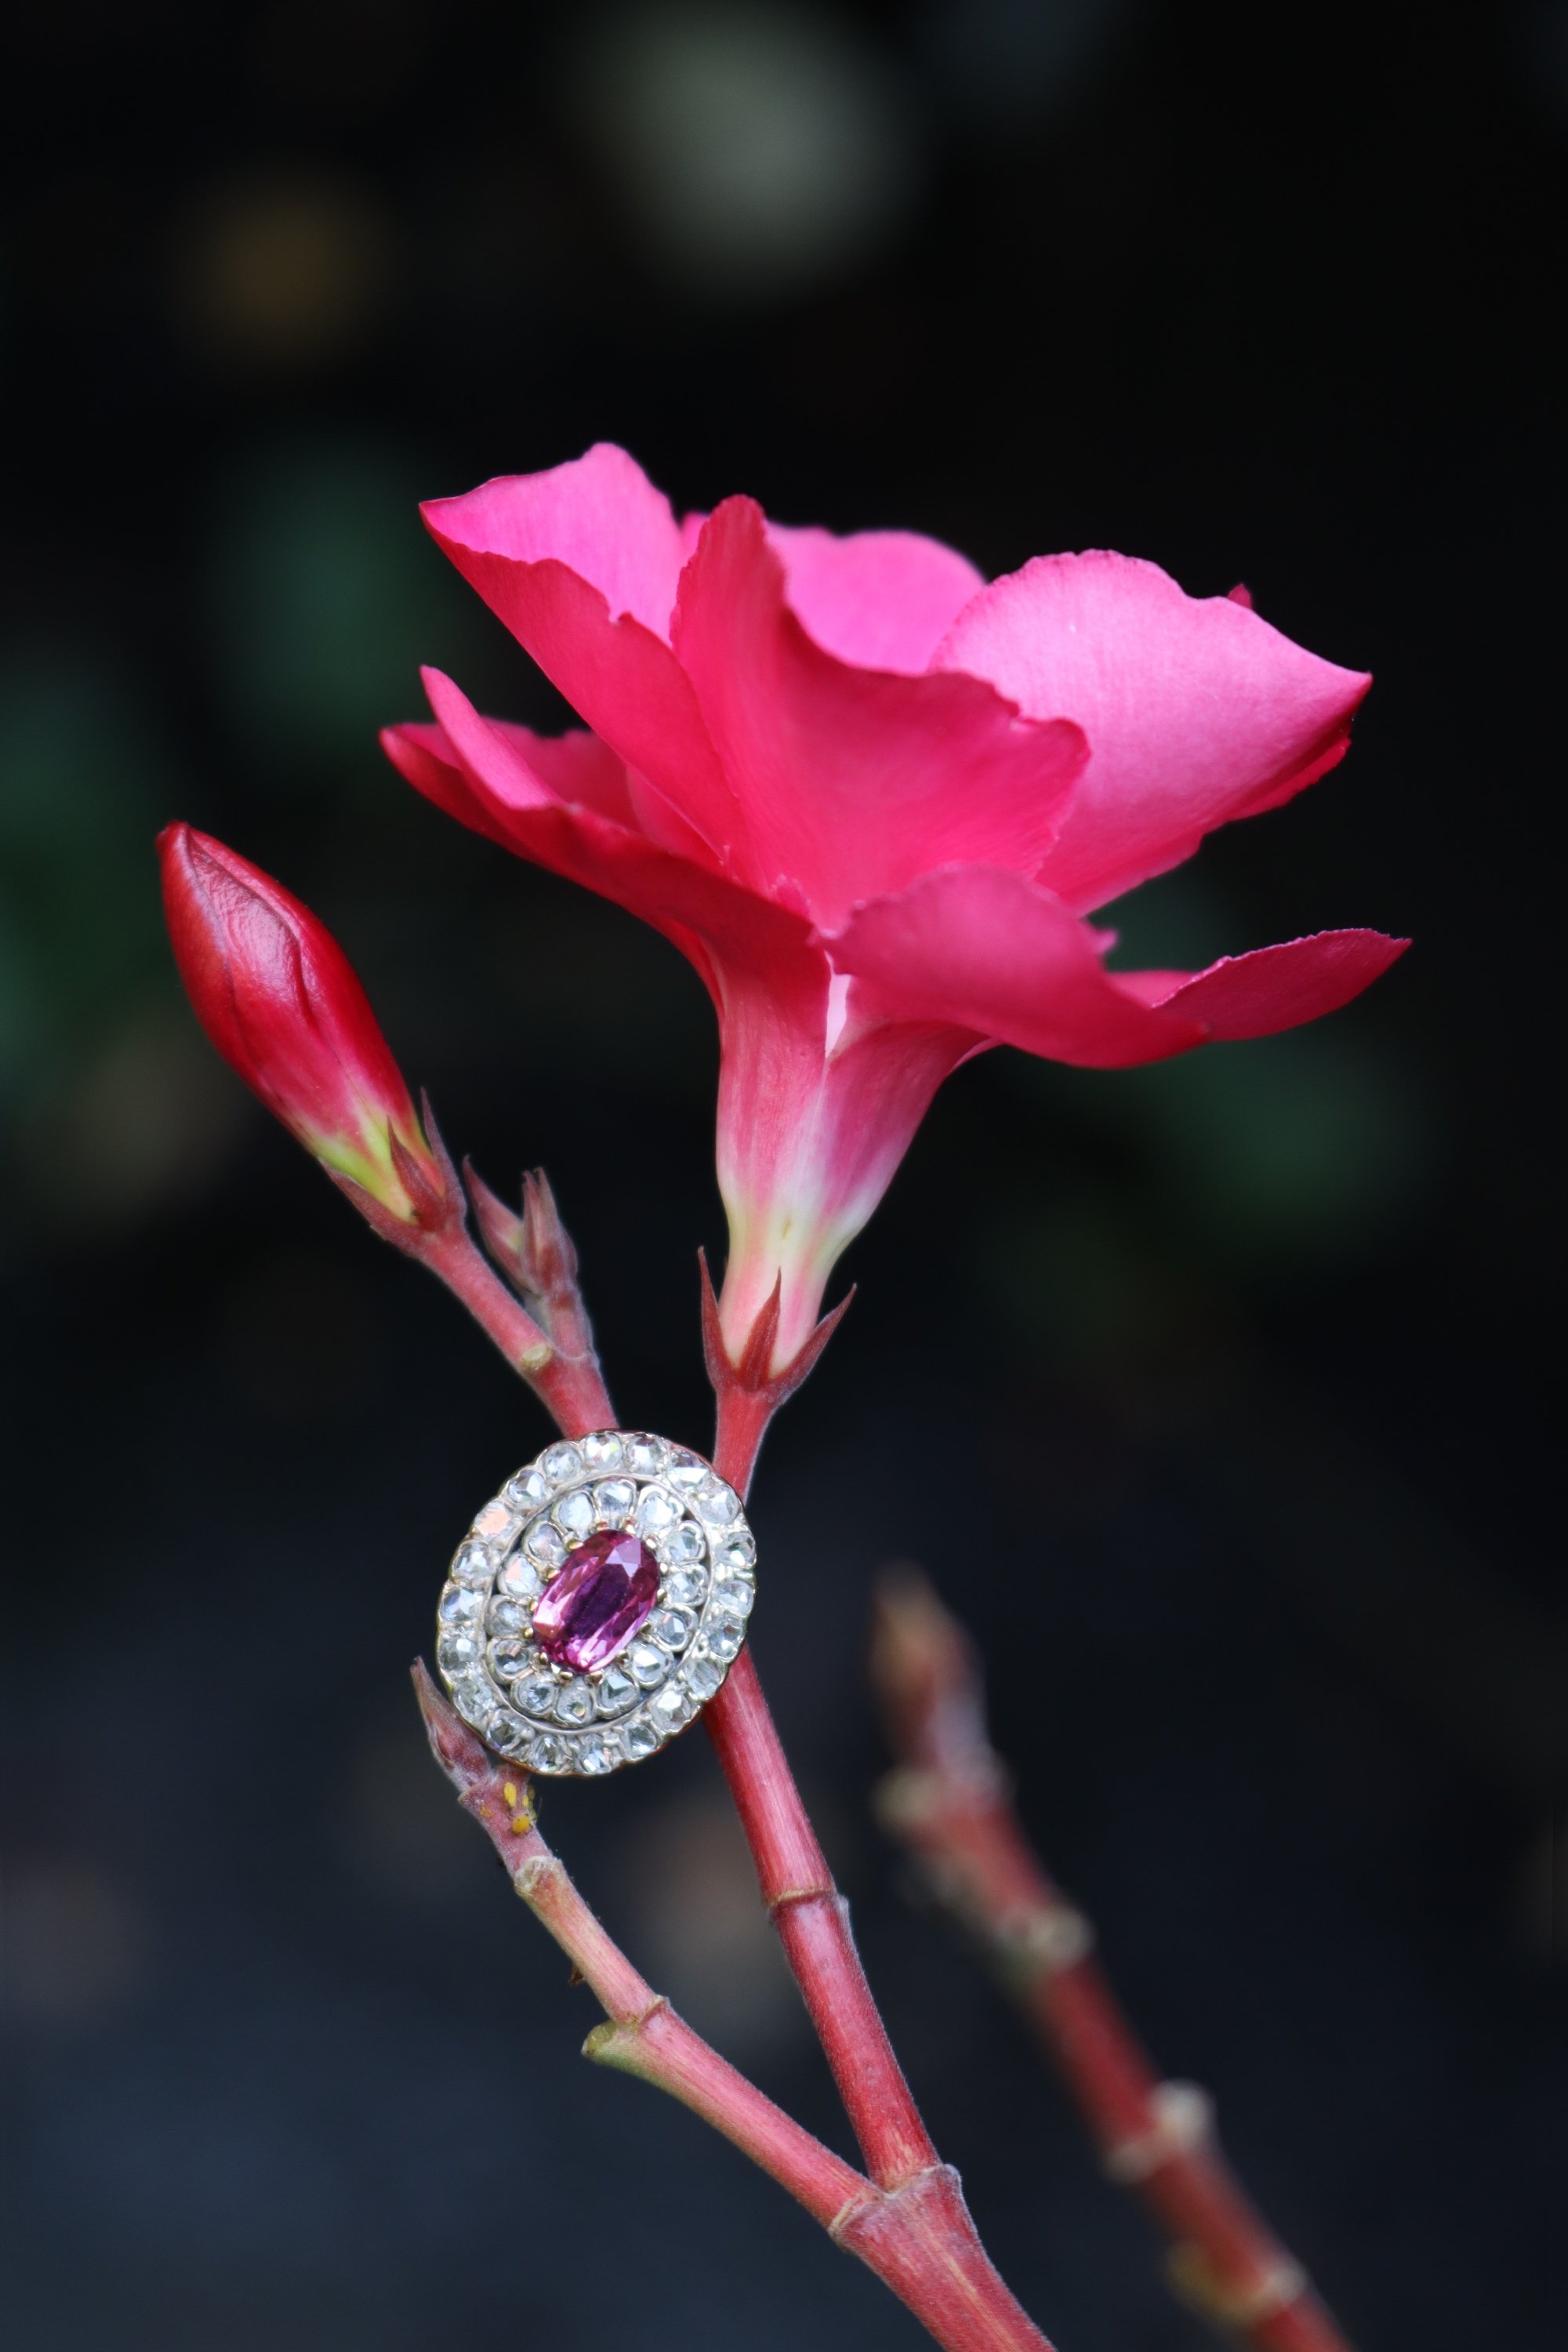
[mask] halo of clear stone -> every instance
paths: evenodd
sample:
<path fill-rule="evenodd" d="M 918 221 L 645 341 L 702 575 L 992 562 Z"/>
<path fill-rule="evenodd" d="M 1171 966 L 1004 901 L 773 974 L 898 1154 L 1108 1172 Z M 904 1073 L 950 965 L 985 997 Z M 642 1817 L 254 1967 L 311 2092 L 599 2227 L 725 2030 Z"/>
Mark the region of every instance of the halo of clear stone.
<path fill-rule="evenodd" d="M 437 1607 L 437 1668 L 458 1713 L 495 1751 L 546 1776 L 599 1775 L 651 1755 L 681 1730 L 721 1687 L 743 1643 L 755 1590 L 755 1545 L 736 1494 L 700 1455 L 648 1433 L 605 1431 L 548 1446 L 480 1509 L 456 1554 Z M 624 1528 L 637 1533 L 659 1566 L 655 1608 L 631 1642 L 602 1669 L 582 1674 L 552 1664 L 531 1638 L 532 1606 L 570 1552 L 597 1530 Z"/>

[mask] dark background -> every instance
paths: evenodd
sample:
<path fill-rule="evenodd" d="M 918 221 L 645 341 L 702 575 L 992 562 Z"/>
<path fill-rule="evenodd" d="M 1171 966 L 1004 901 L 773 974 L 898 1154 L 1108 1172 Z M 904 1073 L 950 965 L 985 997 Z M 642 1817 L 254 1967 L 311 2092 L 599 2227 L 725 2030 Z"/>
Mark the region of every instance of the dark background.
<path fill-rule="evenodd" d="M 11 182 L 0 304 L 8 419 L 0 689 L 2 1272 L 15 1591 L 8 1797 L 17 2352 L 444 2352 L 473 2342 L 690 2348 L 914 2344 L 914 2323 L 683 2113 L 575 2055 L 595 2012 L 507 1889 L 422 1751 L 403 1675 L 472 1508 L 545 1435 L 542 1418 L 447 1301 L 357 1227 L 205 1046 L 176 991 L 160 932 L 150 840 L 176 814 L 218 832 L 308 897 L 344 940 L 412 1076 L 495 1182 L 546 1160 L 575 1233 L 622 1415 L 702 1443 L 695 1245 L 722 1240 L 710 1173 L 711 1018 L 685 967 L 627 919 L 510 862 L 419 804 L 379 759 L 374 729 L 420 711 L 416 663 L 537 724 L 561 716 L 523 657 L 447 570 L 415 513 L 418 498 L 622 439 L 683 507 L 746 488 L 785 520 L 929 530 L 991 570 L 1103 543 L 1160 560 L 1196 593 L 1249 583 L 1259 607 L 1312 649 L 1380 678 L 1347 763 L 1303 801 L 1211 844 L 1125 911 L 1137 960 L 1199 964 L 1222 950 L 1346 922 L 1414 935 L 1406 961 L 1320 1029 L 1102 1077 L 989 1056 L 951 1084 L 853 1254 L 854 1313 L 770 1442 L 753 1501 L 765 1575 L 756 1651 L 943 2150 L 1005 2271 L 1067 2352 L 1180 2352 L 1205 2340 L 1000 1997 L 941 1922 L 910 1909 L 868 1791 L 884 1760 L 861 1684 L 869 1580 L 886 1559 L 922 1559 L 991 1661 L 995 1731 L 1053 1867 L 1100 1923 L 1105 1958 L 1163 2064 L 1215 2092 L 1230 2150 L 1365 2351 L 1561 2344 L 1567 1631 L 1558 1560 L 1556 985 L 1563 894 L 1546 812 L 1561 791 L 1563 198 L 1568 154 L 1568 10 L 946 0 L 816 13 L 654 0 L 627 13 L 355 0 L 21 0 L 4 70 Z M 652 1977 L 814 2126 L 843 2141 L 793 1990 L 772 1955 L 700 1734 L 645 1773 L 547 1792 L 544 1825 Z"/>

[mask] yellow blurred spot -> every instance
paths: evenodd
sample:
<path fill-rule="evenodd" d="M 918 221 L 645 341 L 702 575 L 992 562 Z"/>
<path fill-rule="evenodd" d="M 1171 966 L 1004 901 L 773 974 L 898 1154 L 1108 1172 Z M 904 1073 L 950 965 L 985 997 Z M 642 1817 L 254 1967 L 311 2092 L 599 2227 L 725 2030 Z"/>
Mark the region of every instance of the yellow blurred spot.
<path fill-rule="evenodd" d="M 350 352 L 376 323 L 390 290 L 395 259 L 391 227 L 374 189 L 358 180 L 293 167 L 281 167 L 213 185 L 200 194 L 187 217 L 176 265 L 176 298 L 187 323 L 198 339 L 226 357 L 289 369 L 331 362 Z"/>

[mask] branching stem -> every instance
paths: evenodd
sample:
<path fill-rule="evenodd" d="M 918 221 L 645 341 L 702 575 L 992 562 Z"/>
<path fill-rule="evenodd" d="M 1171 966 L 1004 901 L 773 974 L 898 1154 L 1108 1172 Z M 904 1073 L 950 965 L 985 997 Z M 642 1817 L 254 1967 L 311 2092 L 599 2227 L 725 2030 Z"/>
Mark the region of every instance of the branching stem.
<path fill-rule="evenodd" d="M 606 2014 L 584 2042 L 584 2054 L 663 2089 L 722 2134 L 797 2200 L 842 2248 L 858 2255 L 908 2306 L 947 2352 L 1051 2352 L 984 2257 L 952 2170 L 934 2162 L 891 2191 L 869 2180 L 788 2116 L 689 2028 L 653 1990 L 611 1938 L 536 1827 L 528 1780 L 482 1746 L 417 1664 L 416 1691 L 434 1752 L 467 1810 L 488 1832 L 520 1895 L 572 1962 Z"/>
<path fill-rule="evenodd" d="M 1350 2352 L 1345 2340 L 1312 2293 L 1304 2273 L 1268 2228 L 1226 2166 L 1215 2141 L 1209 2099 L 1194 2085 L 1160 2080 L 1095 1961 L 1090 1926 L 1057 1889 L 1030 1847 L 1011 1805 L 1006 1775 L 989 1743 L 977 1665 L 968 1641 L 924 1579 L 906 1570 L 886 1579 L 879 1599 L 873 1666 L 899 1767 L 883 1784 L 879 1805 L 885 1824 L 913 1853 L 935 1895 L 979 1939 L 1051 2055 L 1087 2120 L 1110 2177 L 1136 2190 L 1169 2238 L 1171 2283 L 1184 2299 L 1259 2352 Z"/>
<path fill-rule="evenodd" d="M 531 1387 L 562 1431 L 573 1436 L 614 1424 L 614 1412 L 597 1359 L 590 1346 L 585 1353 L 569 1354 L 563 1351 L 501 1280 L 461 1223 L 402 1244 L 447 1286 Z"/>
<path fill-rule="evenodd" d="M 991 2263 L 963 2202 L 956 2174 L 941 2163 L 889 2042 L 854 1943 L 847 1916 L 782 1748 L 747 1646 L 703 1715 L 752 1850 L 761 1890 L 831 2068 L 871 2179 L 845 2167 L 677 2020 L 611 1942 L 535 1828 L 524 1776 L 511 1776 L 458 1721 L 443 1745 L 435 1726 L 445 1706 L 424 1677 L 419 1694 L 436 1751 L 501 1852 L 519 1890 L 599 1996 L 607 2021 L 588 2042 L 587 2055 L 658 2083 L 731 2138 L 878 2273 L 952 2352 L 1050 2352 Z M 614 1412 L 595 1356 L 561 1357 L 461 1228 L 416 1253 L 445 1281 L 532 1387 L 567 1437 L 614 1425 Z M 792 1372 L 758 1393 L 735 1390 L 709 1348 L 721 1411 L 714 1466 L 744 1496 L 771 1412 L 809 1368 L 837 1320 L 836 1313 L 802 1351 Z M 461 1777 L 452 1763 L 461 1735 L 468 1748 Z"/>

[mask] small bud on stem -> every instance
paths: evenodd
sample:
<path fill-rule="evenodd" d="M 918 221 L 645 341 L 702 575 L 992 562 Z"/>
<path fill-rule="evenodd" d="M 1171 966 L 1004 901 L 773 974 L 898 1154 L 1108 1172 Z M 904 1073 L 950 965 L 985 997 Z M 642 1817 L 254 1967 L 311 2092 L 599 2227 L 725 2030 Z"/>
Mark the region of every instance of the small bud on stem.
<path fill-rule="evenodd" d="M 175 959 L 190 1001 L 212 1044 L 261 1100 L 346 1191 L 365 1200 L 399 1225 L 429 1231 L 462 1212 L 445 1154 L 433 1150 L 415 1111 L 410 1093 L 351 964 L 325 925 L 274 879 L 211 837 L 181 822 L 159 836 L 165 911 Z"/>
<path fill-rule="evenodd" d="M 591 1325 L 577 1280 L 577 1251 L 562 1220 L 549 1180 L 542 1169 L 525 1172 L 522 1181 L 522 1213 L 519 1216 L 489 1188 L 469 1162 L 465 1162 L 463 1174 L 477 1223 L 490 1255 L 543 1326 L 558 1355 L 570 1362 L 598 1366 Z"/>
<path fill-rule="evenodd" d="M 165 908 L 177 965 L 197 1017 L 219 1053 L 309 1151 L 377 1234 L 437 1274 L 468 1307 L 562 1424 L 577 1433 L 614 1419 L 574 1284 L 575 1258 L 542 1177 L 531 1180 L 531 1240 L 526 1219 L 519 1229 L 525 1268 L 541 1278 L 542 1298 L 558 1326 L 549 1332 L 519 1305 L 486 1263 L 467 1228 L 463 1187 L 424 1097 L 422 1120 L 361 984 L 341 947 L 319 919 L 275 880 L 213 838 L 178 823 L 159 836 Z"/>

